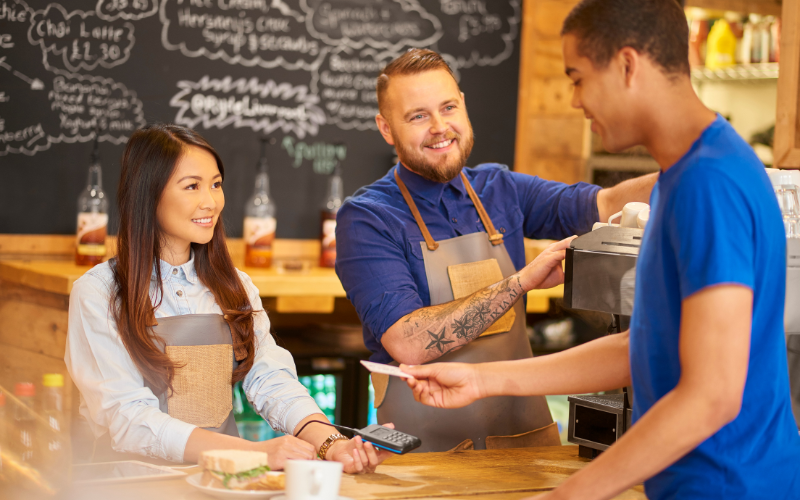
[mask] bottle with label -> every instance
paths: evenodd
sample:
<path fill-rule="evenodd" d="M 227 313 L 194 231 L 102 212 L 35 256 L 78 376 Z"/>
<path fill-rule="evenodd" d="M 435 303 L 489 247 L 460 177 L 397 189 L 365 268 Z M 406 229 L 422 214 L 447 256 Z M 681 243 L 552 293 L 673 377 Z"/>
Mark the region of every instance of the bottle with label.
<path fill-rule="evenodd" d="M 14 420 L 13 431 L 15 434 L 13 442 L 16 453 L 20 460 L 29 464 L 33 462 L 36 457 L 35 447 L 36 435 L 35 429 L 36 425 L 35 417 L 33 413 L 36 390 L 34 384 L 22 382 L 15 384 L 14 394 L 24 406 L 16 405 L 14 412 Z"/>
<path fill-rule="evenodd" d="M 64 417 L 63 412 L 63 396 L 64 376 L 59 373 L 43 374 L 43 408 L 44 416 L 50 427 L 54 432 L 49 435 L 48 442 L 48 449 L 51 453 L 60 454 L 65 447 L 61 435 L 63 428 Z"/>
<path fill-rule="evenodd" d="M 64 485 L 68 483 L 70 468 L 71 456 L 68 436 L 64 427 L 65 420 L 64 413 L 64 376 L 59 373 L 43 374 L 42 412 L 50 428 L 48 433 L 42 433 L 43 442 L 40 450 L 45 456 L 40 459 L 41 466 L 47 473 L 54 485 Z"/>
<path fill-rule="evenodd" d="M 714 24 L 709 32 L 707 43 L 706 60 L 706 68 L 713 70 L 723 68 L 734 65 L 736 61 L 736 47 L 737 41 L 729 23 L 724 19 L 719 19 Z"/>
<path fill-rule="evenodd" d="M 334 267 L 336 258 L 336 242 L 335 238 L 336 222 L 336 216 L 343 200 L 343 187 L 340 163 L 337 162 L 335 169 L 328 182 L 328 190 L 325 202 L 321 211 L 321 229 L 320 238 L 321 244 L 320 267 L 326 267 L 330 268 Z"/>
<path fill-rule="evenodd" d="M 273 253 L 272 246 L 275 238 L 276 224 L 275 214 L 276 210 L 275 205 L 270 195 L 269 187 L 268 164 L 266 156 L 267 146 L 275 143 L 275 138 L 261 138 L 261 154 L 258 163 L 258 172 L 256 176 L 254 192 L 246 204 L 243 233 L 245 244 L 245 265 L 249 267 L 271 267 Z"/>
<path fill-rule="evenodd" d="M 87 187 L 79 197 L 78 206 L 76 247 L 75 264 L 83 266 L 93 266 L 102 262 L 106 254 L 106 240 L 108 221 L 108 201 L 102 188 L 102 173 L 99 161 L 98 139 L 99 133 L 96 134 L 88 175 Z"/>

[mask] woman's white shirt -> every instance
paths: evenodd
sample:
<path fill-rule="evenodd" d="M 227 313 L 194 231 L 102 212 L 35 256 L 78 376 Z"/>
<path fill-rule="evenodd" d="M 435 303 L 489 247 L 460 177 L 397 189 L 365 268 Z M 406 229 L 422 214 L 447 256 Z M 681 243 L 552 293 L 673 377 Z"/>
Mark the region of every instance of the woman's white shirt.
<path fill-rule="evenodd" d="M 70 297 L 69 320 L 65 359 L 68 371 L 81 394 L 80 412 L 87 420 L 96 438 L 108 432 L 115 451 L 137 453 L 182 463 L 186 443 L 195 426 L 174 418 L 160 411 L 158 397 L 144 384 L 144 380 L 121 340 L 109 306 L 114 283 L 109 262 L 94 267 L 75 282 Z M 253 366 L 243 381 L 243 387 L 248 399 L 273 428 L 285 433 L 291 433 L 303 418 L 321 411 L 297 378 L 296 368 L 291 353 L 277 346 L 269 330 L 269 320 L 262 306 L 258 290 L 246 274 L 238 271 L 256 313 L 254 320 L 257 350 Z M 223 314 L 210 290 L 200 282 L 192 260 L 178 267 L 160 260 L 163 291 L 160 304 L 155 313 L 156 318 L 190 314 Z M 150 293 L 152 304 L 158 304 L 156 275 L 154 271 L 151 278 Z"/>

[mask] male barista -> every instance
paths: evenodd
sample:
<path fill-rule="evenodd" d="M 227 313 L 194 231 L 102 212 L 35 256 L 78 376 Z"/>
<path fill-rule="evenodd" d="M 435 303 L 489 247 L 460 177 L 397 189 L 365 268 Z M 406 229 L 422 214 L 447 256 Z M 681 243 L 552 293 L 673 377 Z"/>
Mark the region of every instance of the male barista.
<path fill-rule="evenodd" d="M 608 499 L 643 481 L 649 499 L 800 499 L 800 440 L 790 407 L 784 334 L 785 238 L 781 215 L 764 167 L 750 148 L 724 119 L 703 106 L 692 89 L 688 59 L 688 30 L 684 12 L 675 0 L 583 0 L 567 17 L 562 32 L 566 73 L 574 82 L 573 106 L 584 110 L 609 151 L 618 151 L 642 143 L 662 168 L 651 198 L 651 212 L 638 257 L 633 315 L 629 332 L 608 336 L 557 354 L 528 360 L 472 365 L 452 363 L 402 368 L 418 378 L 410 382 L 421 402 L 454 409 L 486 396 L 566 394 L 602 391 L 633 384 L 633 426 L 613 446 L 551 493 L 535 499 Z"/>
<path fill-rule="evenodd" d="M 377 362 L 419 364 L 435 360 L 473 362 L 530 358 L 532 354 L 526 333 L 524 302 L 519 300 L 529 289 L 553 287 L 563 280 L 560 265 L 568 240 L 553 245 L 526 268 L 523 237 L 558 239 L 589 231 L 595 221 L 605 220 L 629 201 L 646 201 L 656 178 L 652 175 L 626 182 L 609 190 L 582 183 L 571 186 L 509 171 L 504 165 L 490 164 L 464 168 L 474 141 L 463 95 L 442 56 L 429 50 L 412 49 L 387 65 L 377 79 L 379 114 L 375 118 L 383 138 L 397 150 L 400 161 L 385 177 L 362 189 L 344 203 L 337 216 L 337 272 L 363 324 L 365 342 Z M 400 429 L 419 435 L 423 444 L 419 451 L 444 451 L 457 447 L 516 447 L 559 443 L 557 432 L 544 398 L 496 398 L 457 410 L 441 410 L 418 404 L 403 381 L 373 376 L 379 422 L 393 422 Z"/>

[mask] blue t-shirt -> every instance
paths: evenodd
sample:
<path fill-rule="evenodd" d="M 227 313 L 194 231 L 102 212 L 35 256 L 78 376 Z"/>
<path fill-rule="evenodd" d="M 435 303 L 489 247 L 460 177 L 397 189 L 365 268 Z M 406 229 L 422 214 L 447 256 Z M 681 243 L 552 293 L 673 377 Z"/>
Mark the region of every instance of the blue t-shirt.
<path fill-rule="evenodd" d="M 682 301 L 705 287 L 721 284 L 740 284 L 752 289 L 754 297 L 748 372 L 739 416 L 671 466 L 644 483 L 649 499 L 800 499 L 800 438 L 790 405 L 787 358 L 783 326 L 786 271 L 786 243 L 780 209 L 763 165 L 728 123 L 719 116 L 675 165 L 661 174 L 651 196 L 651 216 L 644 235 L 638 259 L 634 308 L 630 332 L 630 358 L 634 395 L 634 422 L 678 384 L 680 376 L 679 338 Z"/>
<path fill-rule="evenodd" d="M 337 215 L 336 242 L 337 250 L 336 271 L 361 320 L 365 345 L 374 353 L 370 360 L 387 363 L 393 360 L 380 342 L 384 332 L 406 314 L 431 304 L 420 242 L 425 240 L 400 191 L 394 176 L 395 168 L 408 188 L 434 240 L 444 240 L 485 230 L 459 175 L 447 184 L 430 181 L 398 164 L 382 178 L 358 191 L 344 203 Z M 501 164 L 483 164 L 463 171 L 483 204 L 495 227 L 504 237 L 504 244 L 517 270 L 525 266 L 524 238 L 559 239 L 589 231 L 598 218 L 596 195 L 600 187 L 584 183 L 569 185 L 511 171 Z"/>

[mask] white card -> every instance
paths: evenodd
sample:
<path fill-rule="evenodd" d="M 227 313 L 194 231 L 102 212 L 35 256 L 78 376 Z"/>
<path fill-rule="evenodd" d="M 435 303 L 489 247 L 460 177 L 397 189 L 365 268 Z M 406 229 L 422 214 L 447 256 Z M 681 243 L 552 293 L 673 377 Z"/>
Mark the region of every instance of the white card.
<path fill-rule="evenodd" d="M 371 372 L 400 377 L 401 378 L 413 378 L 412 376 L 406 373 L 401 371 L 399 367 L 392 366 L 392 365 L 376 363 L 368 361 L 360 360 L 361 364 L 367 369 Z"/>

